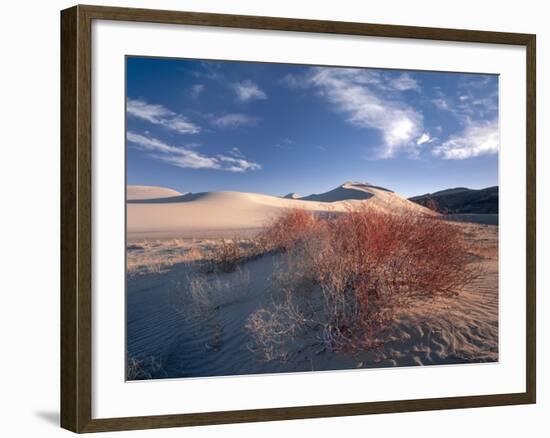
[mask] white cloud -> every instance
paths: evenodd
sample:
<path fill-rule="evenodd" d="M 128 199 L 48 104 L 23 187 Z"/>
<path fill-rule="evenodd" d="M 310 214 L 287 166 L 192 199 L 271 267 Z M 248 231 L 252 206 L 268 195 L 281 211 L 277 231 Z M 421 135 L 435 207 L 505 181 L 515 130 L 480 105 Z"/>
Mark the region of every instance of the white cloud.
<path fill-rule="evenodd" d="M 469 121 L 463 131 L 459 134 L 452 135 L 450 138 L 432 150 L 433 155 L 446 159 L 451 159 L 460 160 L 483 155 L 488 155 L 497 153 L 499 148 L 499 138 L 498 121 L 496 120 L 476 122 Z"/>
<path fill-rule="evenodd" d="M 139 100 L 128 98 L 127 103 L 127 112 L 131 115 L 138 118 L 148 121 L 155 124 L 160 124 L 162 119 L 173 116 L 174 113 L 161 105 L 153 104 L 149 104 L 143 100 Z"/>
<path fill-rule="evenodd" d="M 142 147 L 143 149 L 151 151 L 156 151 L 169 153 L 172 152 L 178 152 L 178 148 L 166 144 L 154 138 L 143 135 L 138 134 L 128 130 L 126 137 L 129 142 L 133 143 Z"/>
<path fill-rule="evenodd" d="M 237 147 L 233 147 L 227 152 L 231 155 L 238 158 L 244 158 L 244 156 L 240 149 Z"/>
<path fill-rule="evenodd" d="M 127 113 L 131 116 L 147 121 L 150 123 L 163 126 L 169 129 L 182 134 L 195 134 L 200 132 L 200 127 L 189 121 L 183 116 L 175 113 L 162 105 L 156 104 L 150 104 L 143 100 L 127 98 Z"/>
<path fill-rule="evenodd" d="M 222 163 L 230 165 L 228 167 L 224 167 L 223 170 L 240 173 L 248 171 L 260 170 L 261 166 L 257 163 L 248 161 L 242 158 L 238 158 L 222 155 L 218 155 L 218 158 Z"/>
<path fill-rule="evenodd" d="M 416 91 L 420 91 L 420 87 L 417 81 L 408 74 L 404 73 L 398 77 L 390 81 L 390 85 L 397 90 L 402 91 L 412 90 Z"/>
<path fill-rule="evenodd" d="M 439 97 L 441 98 L 436 98 L 431 100 L 431 101 L 437 109 L 441 110 L 450 111 L 451 111 L 451 103 L 447 100 L 443 98 Z"/>
<path fill-rule="evenodd" d="M 420 83 L 411 74 L 403 73 L 397 76 L 381 70 L 318 67 L 310 69 L 304 74 L 286 75 L 280 83 L 291 88 L 315 88 L 319 95 L 331 103 L 333 108 L 345 115 L 348 122 L 357 126 L 379 130 L 382 140 L 378 158 L 389 158 L 403 152 L 414 158 L 429 144 L 433 155 L 446 159 L 462 159 L 487 154 L 492 154 L 498 151 L 498 131 L 496 126 L 498 118 L 498 83 L 487 77 L 478 78 L 467 76 L 459 85 L 457 94 L 450 96 L 446 95 L 439 86 L 431 87 L 433 94 L 429 101 L 440 111 L 444 111 L 452 115 L 463 129 L 462 134 L 449 137 L 446 141 L 431 149 L 432 145 L 437 145 L 444 129 L 439 125 L 430 129 L 438 135 L 434 137 L 428 132 L 424 131 L 424 122 L 422 112 L 409 104 L 403 93 L 408 90 L 421 91 Z"/>
<path fill-rule="evenodd" d="M 241 173 L 247 171 L 260 170 L 262 166 L 257 163 L 246 160 L 238 148 L 234 148 L 229 151 L 230 155 L 238 152 L 239 156 L 231 157 L 223 155 L 210 156 L 196 152 L 188 147 L 179 147 L 167 144 L 157 139 L 139 134 L 129 131 L 127 134 L 127 140 L 141 149 L 149 152 L 151 157 L 160 160 L 178 167 L 198 169 L 212 169 L 231 172 L 237 172 Z"/>
<path fill-rule="evenodd" d="M 450 136 L 443 142 L 432 149 L 432 154 L 443 159 L 451 159 L 460 160 L 478 156 L 498 153 L 499 145 L 498 118 L 498 82 L 488 76 L 478 77 L 467 75 L 460 80 L 457 93 L 453 96 L 446 95 L 441 89 L 435 90 L 435 96 L 431 101 L 438 110 L 446 111 L 454 117 L 462 128 L 461 132 Z"/>
<path fill-rule="evenodd" d="M 245 81 L 234 83 L 232 86 L 237 95 L 237 99 L 240 101 L 245 102 L 256 99 L 267 99 L 267 95 L 258 85 L 253 82 L 249 80 L 243 80 Z"/>
<path fill-rule="evenodd" d="M 472 110 L 470 114 L 474 116 L 486 117 L 487 115 L 494 114 L 498 112 L 498 96 L 495 94 L 476 98 L 471 98 L 470 100 L 472 104 Z"/>
<path fill-rule="evenodd" d="M 195 134 L 200 132 L 200 128 L 196 125 L 188 120 L 183 116 L 177 115 L 171 119 L 162 121 L 161 124 L 171 130 L 184 134 Z"/>
<path fill-rule="evenodd" d="M 283 78 L 279 80 L 279 83 L 292 89 L 297 89 L 310 87 L 306 77 L 302 75 L 286 74 Z"/>
<path fill-rule="evenodd" d="M 430 134 L 425 132 L 417 139 L 416 144 L 420 146 L 421 145 L 426 143 L 430 143 L 434 141 L 434 140 L 430 135 Z"/>
<path fill-rule="evenodd" d="M 257 122 L 257 118 L 245 114 L 235 113 L 230 113 L 212 119 L 212 123 L 217 126 L 223 128 L 235 128 L 241 126 L 249 126 L 253 125 Z"/>
<path fill-rule="evenodd" d="M 418 154 L 418 146 L 416 142 L 423 132 L 423 118 L 420 113 L 405 103 L 395 99 L 385 98 L 385 94 L 376 89 L 376 85 L 369 86 L 369 84 L 376 84 L 380 79 L 380 75 L 376 72 L 365 70 L 330 68 L 313 68 L 309 80 L 311 84 L 319 89 L 321 95 L 331 103 L 338 110 L 347 115 L 347 121 L 357 126 L 379 130 L 383 141 L 382 147 L 379 153 L 379 158 L 391 158 L 399 151 L 404 151 L 413 157 Z"/>

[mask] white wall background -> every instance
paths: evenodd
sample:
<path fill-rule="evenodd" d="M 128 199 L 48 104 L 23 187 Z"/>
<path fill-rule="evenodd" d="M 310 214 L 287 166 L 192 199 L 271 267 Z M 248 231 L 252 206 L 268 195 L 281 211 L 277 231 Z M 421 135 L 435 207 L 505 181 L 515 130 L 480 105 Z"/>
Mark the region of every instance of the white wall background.
<path fill-rule="evenodd" d="M 23 436 L 44 438 L 71 434 L 58 428 L 59 372 L 59 53 L 59 10 L 74 5 L 69 1 L 48 1 L 4 2 L 0 21 L 2 58 L 0 70 L 0 235 L 0 338 L 1 342 L 0 377 L 0 434 L 11 437 Z M 231 0 L 156 0 L 113 0 L 106 2 L 88 2 L 107 5 L 321 19 L 537 33 L 538 118 L 538 291 L 539 401 L 537 405 L 296 421 L 118 433 L 104 436 L 144 436 L 167 437 L 185 434 L 189 437 L 231 436 L 236 437 L 259 436 L 270 437 L 310 435 L 325 436 L 367 435 L 419 437 L 442 435 L 446 437 L 507 436 L 544 436 L 550 425 L 550 386 L 542 368 L 550 364 L 549 349 L 541 348 L 550 328 L 543 320 L 547 304 L 544 294 L 549 282 L 543 272 L 550 245 L 549 235 L 541 224 L 550 219 L 550 212 L 544 201 L 547 195 L 543 170 L 550 165 L 549 154 L 542 150 L 550 131 L 543 122 L 549 119 L 550 89 L 546 83 L 550 70 L 547 57 L 550 38 L 545 2 L 533 0 L 519 2 L 466 0 L 456 2 L 395 0 L 382 2 L 361 2 L 352 0 L 301 2 L 294 0 L 261 1 Z"/>

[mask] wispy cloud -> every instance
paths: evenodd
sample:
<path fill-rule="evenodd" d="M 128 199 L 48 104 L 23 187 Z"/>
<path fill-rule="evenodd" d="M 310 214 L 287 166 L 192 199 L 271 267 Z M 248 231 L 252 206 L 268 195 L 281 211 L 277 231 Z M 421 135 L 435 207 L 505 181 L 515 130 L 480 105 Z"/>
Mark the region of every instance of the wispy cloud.
<path fill-rule="evenodd" d="M 379 151 L 378 158 L 389 158 L 395 156 L 399 151 L 403 151 L 414 157 L 418 154 L 418 148 L 417 139 L 423 134 L 423 119 L 422 114 L 402 100 L 395 96 L 391 97 L 382 91 L 389 86 L 388 82 L 381 73 L 375 71 L 352 69 L 330 68 L 312 68 L 307 78 L 310 85 L 317 88 L 321 95 L 333 105 L 337 110 L 346 115 L 346 120 L 353 125 L 377 130 L 381 133 L 382 145 Z"/>
<path fill-rule="evenodd" d="M 494 154 L 498 152 L 499 146 L 499 138 L 498 121 L 495 119 L 491 121 L 469 121 L 462 132 L 451 136 L 444 142 L 432 150 L 433 155 L 446 159 L 460 160 L 483 155 Z"/>
<path fill-rule="evenodd" d="M 466 75 L 460 81 L 456 95 L 447 95 L 439 89 L 435 89 L 435 97 L 430 101 L 437 109 L 450 113 L 457 121 L 461 129 L 451 135 L 444 141 L 432 149 L 432 154 L 443 159 L 452 160 L 461 160 L 484 155 L 498 154 L 499 144 L 498 117 L 498 83 L 489 76 L 474 76 Z"/>
<path fill-rule="evenodd" d="M 248 161 L 242 158 L 238 158 L 222 155 L 218 155 L 218 159 L 226 166 L 221 169 L 232 172 L 241 173 L 248 171 L 260 170 L 261 166 L 257 163 Z"/>
<path fill-rule="evenodd" d="M 308 88 L 310 85 L 307 76 L 303 75 L 291 74 L 289 73 L 282 77 L 278 82 L 280 84 L 292 89 Z"/>
<path fill-rule="evenodd" d="M 199 97 L 203 92 L 205 89 L 205 85 L 203 84 L 196 84 L 192 86 L 190 90 L 191 97 L 195 99 Z"/>
<path fill-rule="evenodd" d="M 131 115 L 135 117 L 143 119 L 152 123 L 158 124 L 162 123 L 160 121 L 166 118 L 174 115 L 174 113 L 161 105 L 155 104 L 149 104 L 143 100 L 139 100 L 128 98 L 127 103 L 127 112 Z"/>
<path fill-rule="evenodd" d="M 444 134 L 440 126 L 434 127 L 437 137 L 432 136 L 424 127 L 424 118 L 420 107 L 414 107 L 410 98 L 405 92 L 422 92 L 422 87 L 415 77 L 408 73 L 398 74 L 381 70 L 334 68 L 317 67 L 309 69 L 305 74 L 288 74 L 279 82 L 289 88 L 298 89 L 312 88 L 335 109 L 345 115 L 347 122 L 360 127 L 374 129 L 380 132 L 381 144 L 377 156 L 368 158 L 391 158 L 403 152 L 412 158 L 418 157 L 422 151 L 431 151 L 432 155 L 446 159 L 463 159 L 498 152 L 498 89 L 497 82 L 488 77 L 464 76 L 456 91 L 456 95 L 446 95 L 440 86 L 431 87 L 432 95 L 428 99 L 438 110 L 448 112 L 457 120 L 460 131 L 449 136 L 442 143 L 438 140 Z"/>
<path fill-rule="evenodd" d="M 244 158 L 244 156 L 240 149 L 237 147 L 232 147 L 227 153 L 234 156 L 238 158 Z"/>
<path fill-rule="evenodd" d="M 402 91 L 412 90 L 417 91 L 421 91 L 420 86 L 417 81 L 408 74 L 404 73 L 396 78 L 390 80 L 390 85 L 397 90 Z"/>
<path fill-rule="evenodd" d="M 222 67 L 222 63 L 213 61 L 203 61 L 199 63 L 201 64 L 202 70 L 193 71 L 192 75 L 197 78 L 204 79 L 208 79 L 217 82 L 223 81 L 225 77 L 221 71 Z"/>
<path fill-rule="evenodd" d="M 138 148 L 148 152 L 151 157 L 178 167 L 184 168 L 201 169 L 211 169 L 230 172 L 241 173 L 249 171 L 260 170 L 262 165 L 246 159 L 238 148 L 232 148 L 225 154 L 208 155 L 199 153 L 191 149 L 197 145 L 182 146 L 180 147 L 167 144 L 155 138 L 148 136 L 139 134 L 129 131 L 127 134 L 127 141 L 131 143 Z"/>
<path fill-rule="evenodd" d="M 480 119 L 490 119 L 496 117 L 498 110 L 498 87 L 496 81 L 490 81 L 489 76 L 478 78 L 470 78 L 462 79 L 459 84 L 458 91 L 456 96 L 448 95 L 442 92 L 440 88 L 435 89 L 435 96 L 431 99 L 431 103 L 439 110 L 446 111 L 450 113 L 461 122 L 465 124 L 471 119 L 475 118 Z"/>
<path fill-rule="evenodd" d="M 447 111 L 452 111 L 452 105 L 450 101 L 443 97 L 436 97 L 438 98 L 431 99 L 432 104 L 438 109 L 440 110 Z"/>
<path fill-rule="evenodd" d="M 232 84 L 232 87 L 237 95 L 237 99 L 242 102 L 245 102 L 253 100 L 258 100 L 267 99 L 266 93 L 255 83 L 250 80 L 246 80 Z"/>
<path fill-rule="evenodd" d="M 242 126 L 251 126 L 257 124 L 258 118 L 244 114 L 240 113 L 229 113 L 223 115 L 212 118 L 212 123 L 216 126 L 222 128 L 236 128 Z"/>
<path fill-rule="evenodd" d="M 183 116 L 178 114 L 159 104 L 153 104 L 149 103 L 144 100 L 128 98 L 127 101 L 127 112 L 130 116 L 144 120 L 150 123 L 163 126 L 168 129 L 175 131 L 182 134 L 195 134 L 200 132 L 200 127 L 188 120 Z"/>
<path fill-rule="evenodd" d="M 288 138 L 283 138 L 281 141 L 275 144 L 275 147 L 283 149 L 291 149 L 294 142 L 292 139 Z"/>

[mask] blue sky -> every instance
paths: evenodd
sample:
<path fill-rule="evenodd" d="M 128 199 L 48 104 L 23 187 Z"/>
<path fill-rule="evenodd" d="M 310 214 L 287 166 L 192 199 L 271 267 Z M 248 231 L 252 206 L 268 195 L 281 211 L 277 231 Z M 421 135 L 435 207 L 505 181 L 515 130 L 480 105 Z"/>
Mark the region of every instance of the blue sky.
<path fill-rule="evenodd" d="M 459 186 L 481 188 L 498 184 L 498 76 L 489 75 L 351 68 L 304 66 L 299 65 L 128 57 L 127 63 L 127 184 L 166 186 L 184 192 L 220 191 L 224 190 L 254 192 L 278 195 L 294 192 L 305 195 L 327 191 L 346 181 L 363 181 L 386 187 L 408 196 Z"/>

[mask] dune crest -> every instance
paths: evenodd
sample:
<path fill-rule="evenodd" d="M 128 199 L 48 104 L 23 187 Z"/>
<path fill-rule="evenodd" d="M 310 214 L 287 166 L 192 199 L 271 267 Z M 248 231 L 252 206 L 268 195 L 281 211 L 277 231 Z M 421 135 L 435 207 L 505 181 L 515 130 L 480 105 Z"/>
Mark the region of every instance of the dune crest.
<path fill-rule="evenodd" d="M 127 200 L 131 201 L 138 200 L 158 199 L 165 198 L 173 197 L 182 195 L 183 194 L 173 189 L 155 186 L 129 185 L 127 187 Z"/>
<path fill-rule="evenodd" d="M 314 212 L 339 213 L 365 205 L 381 211 L 398 213 L 413 212 L 433 215 L 437 214 L 387 189 L 367 184 L 348 182 L 326 193 L 300 198 L 284 198 L 254 193 L 236 192 L 207 192 L 183 195 L 170 189 L 152 188 L 156 190 L 140 190 L 139 193 L 152 196 L 140 200 L 130 199 L 127 205 L 128 231 L 129 235 L 135 234 L 142 237 L 151 236 L 192 236 L 203 230 L 247 230 L 260 228 L 290 209 L 303 209 Z M 151 195 L 156 194 L 162 195 L 156 198 Z"/>
<path fill-rule="evenodd" d="M 382 191 L 393 193 L 393 192 L 387 189 L 366 183 L 356 182 L 346 182 L 338 187 L 325 193 L 317 194 L 313 194 L 299 199 L 306 200 L 324 202 L 336 202 L 346 200 L 364 200 L 368 199 Z"/>

